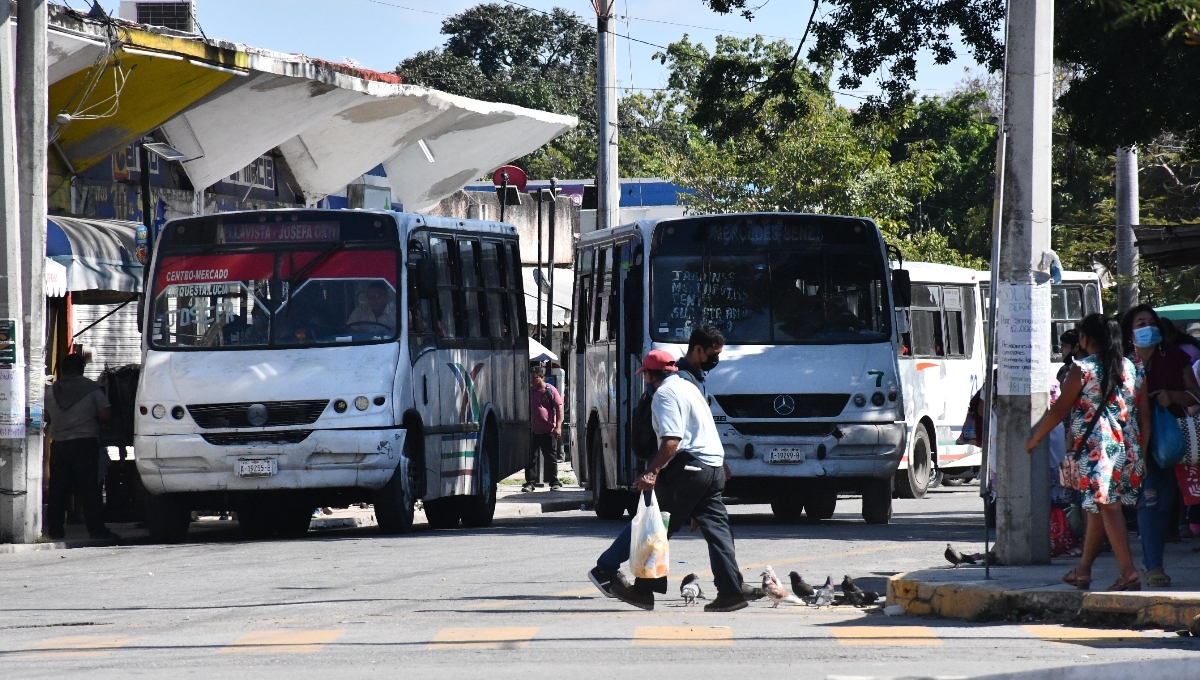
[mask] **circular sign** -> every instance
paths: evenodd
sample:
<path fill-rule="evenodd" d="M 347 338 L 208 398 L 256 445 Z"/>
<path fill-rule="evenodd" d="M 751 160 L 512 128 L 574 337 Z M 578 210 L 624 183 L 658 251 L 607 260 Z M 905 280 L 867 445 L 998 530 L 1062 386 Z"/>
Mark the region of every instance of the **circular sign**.
<path fill-rule="evenodd" d="M 523 193 L 526 189 L 527 179 L 525 172 L 520 167 L 509 165 L 498 168 L 493 174 L 493 182 L 496 187 L 501 187 L 503 183 L 503 173 L 507 172 L 508 178 L 508 186 L 516 187 L 518 191 Z"/>
<path fill-rule="evenodd" d="M 268 411 L 266 405 L 259 403 L 249 406 L 246 413 L 247 419 L 251 425 L 257 427 L 265 425 L 268 419 Z"/>

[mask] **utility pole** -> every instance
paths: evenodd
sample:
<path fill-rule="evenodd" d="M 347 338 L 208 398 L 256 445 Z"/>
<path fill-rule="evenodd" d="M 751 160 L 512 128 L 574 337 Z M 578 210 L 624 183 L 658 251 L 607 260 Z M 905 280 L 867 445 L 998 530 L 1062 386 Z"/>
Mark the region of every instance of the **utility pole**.
<path fill-rule="evenodd" d="M 620 186 L 618 164 L 618 117 L 616 83 L 616 45 L 614 5 L 616 0 L 592 0 L 597 14 L 598 64 L 598 168 L 596 184 L 597 188 L 597 229 L 608 229 L 619 225 Z"/>
<path fill-rule="evenodd" d="M 1050 563 L 1049 522 L 1050 507 L 1048 443 L 1044 441 L 1029 456 L 1024 448 L 1033 426 L 1047 411 L 1049 403 L 1050 322 L 1050 291 L 1049 272 L 1052 126 L 1053 0 L 1010 0 L 1008 4 L 1004 124 L 1008 132 L 1004 163 L 1004 198 L 998 268 L 996 334 L 998 375 L 995 462 L 997 473 L 997 556 L 1002 564 Z"/>
<path fill-rule="evenodd" d="M 27 535 L 31 519 L 26 511 L 29 493 L 25 455 L 25 395 L 22 369 L 23 355 L 19 348 L 22 314 L 20 212 L 16 142 L 17 134 L 13 59 L 16 31 L 9 1 L 0 0 L 0 228 L 3 232 L 4 257 L 0 257 L 0 406 L 0 542 L 31 542 L 37 538 Z"/>
<path fill-rule="evenodd" d="M 1139 185 L 1137 152 L 1135 147 L 1119 147 L 1116 151 L 1115 187 L 1116 199 L 1116 232 L 1118 291 L 1118 308 L 1122 314 L 1139 303 L 1139 260 L 1133 228 L 1139 225 Z"/>

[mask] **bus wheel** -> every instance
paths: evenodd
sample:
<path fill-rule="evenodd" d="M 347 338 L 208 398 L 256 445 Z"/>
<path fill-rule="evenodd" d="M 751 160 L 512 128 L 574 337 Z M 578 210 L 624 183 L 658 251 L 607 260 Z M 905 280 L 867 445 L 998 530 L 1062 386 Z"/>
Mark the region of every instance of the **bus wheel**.
<path fill-rule="evenodd" d="M 801 522 L 807 499 L 800 489 L 793 485 L 777 490 L 775 495 L 771 499 L 770 505 L 774 516 L 778 522 L 789 524 L 796 524 Z"/>
<path fill-rule="evenodd" d="M 877 479 L 866 480 L 862 488 L 862 514 L 865 521 L 869 524 L 889 524 L 892 514 L 892 499 L 891 478 L 881 480 Z"/>
<path fill-rule="evenodd" d="M 460 509 L 456 497 L 446 497 L 424 501 L 423 505 L 427 520 L 431 529 L 454 529 L 458 527 L 460 516 Z"/>
<path fill-rule="evenodd" d="M 944 473 L 940 470 L 935 470 L 932 475 L 929 484 L 929 489 L 937 488 L 941 486 L 944 480 Z"/>
<path fill-rule="evenodd" d="M 806 498 L 805 505 L 807 514 L 811 520 L 826 520 L 831 519 L 835 511 L 837 502 L 837 493 L 834 491 L 815 491 Z"/>
<path fill-rule="evenodd" d="M 906 471 L 898 471 L 896 478 L 897 495 L 901 498 L 921 498 L 925 496 L 931 481 L 931 448 L 928 433 L 924 427 L 918 427 L 916 433 L 912 450 Z"/>
<path fill-rule="evenodd" d="M 183 507 L 176 496 L 169 494 L 152 495 L 147 494 L 145 498 L 145 508 L 144 521 L 152 541 L 158 543 L 178 543 L 185 540 L 190 524 L 190 511 Z"/>
<path fill-rule="evenodd" d="M 310 528 L 312 516 L 312 508 L 305 504 L 290 503 L 276 507 L 273 513 L 272 523 L 279 536 L 283 538 L 299 538 L 305 536 Z"/>
<path fill-rule="evenodd" d="M 404 466 L 398 464 L 395 472 L 387 484 L 373 494 L 375 515 L 381 533 L 387 535 L 411 533 L 413 524 L 414 501 L 410 499 L 403 482 Z M 411 467 L 415 446 L 412 441 L 416 437 L 408 437 L 405 441 L 402 457 Z"/>
<path fill-rule="evenodd" d="M 593 461 L 592 491 L 594 511 L 600 519 L 609 520 L 617 520 L 622 518 L 629 504 L 627 496 L 618 491 L 607 489 L 603 457 L 603 451 L 598 429 L 594 429 L 590 438 L 589 452 Z"/>
<path fill-rule="evenodd" d="M 459 497 L 462 523 L 465 528 L 481 528 L 490 526 L 493 520 L 497 498 L 496 493 L 497 485 L 491 474 L 491 463 L 498 457 L 499 441 L 495 426 L 489 425 L 482 439 L 479 454 L 476 458 L 476 472 L 479 476 L 479 484 L 474 495 Z"/>

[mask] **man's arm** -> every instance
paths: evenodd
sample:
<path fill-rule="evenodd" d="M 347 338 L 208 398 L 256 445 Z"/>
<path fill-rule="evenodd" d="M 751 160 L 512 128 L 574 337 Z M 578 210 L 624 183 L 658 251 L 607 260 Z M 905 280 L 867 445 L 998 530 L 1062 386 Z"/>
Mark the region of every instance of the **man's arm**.
<path fill-rule="evenodd" d="M 681 438 L 675 437 L 665 437 L 661 440 L 659 451 L 651 461 L 646 472 L 638 479 L 637 484 L 638 488 L 643 491 L 652 490 L 655 486 L 657 474 L 661 471 L 675 454 Z"/>
<path fill-rule="evenodd" d="M 556 422 L 552 432 L 556 438 L 561 437 L 561 429 L 565 419 L 565 411 L 563 403 L 558 403 L 556 409 Z"/>

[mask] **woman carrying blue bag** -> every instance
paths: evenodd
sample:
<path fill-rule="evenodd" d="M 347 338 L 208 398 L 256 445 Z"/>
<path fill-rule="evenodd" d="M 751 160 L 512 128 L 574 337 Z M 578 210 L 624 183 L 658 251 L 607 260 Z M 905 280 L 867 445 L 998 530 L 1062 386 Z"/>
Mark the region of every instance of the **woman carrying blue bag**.
<path fill-rule="evenodd" d="M 1147 305 L 1139 305 L 1127 311 L 1122 320 L 1122 328 L 1127 352 L 1143 372 L 1153 418 L 1137 516 L 1139 536 L 1142 542 L 1146 584 L 1151 587 L 1169 587 L 1172 581 L 1163 568 L 1166 535 L 1175 520 L 1176 470 L 1184 455 L 1183 435 L 1177 419 L 1185 416 L 1186 407 L 1200 405 L 1200 388 L 1192 370 L 1190 357 L 1179 348 L 1164 342 L 1161 322 L 1156 312 Z"/>

